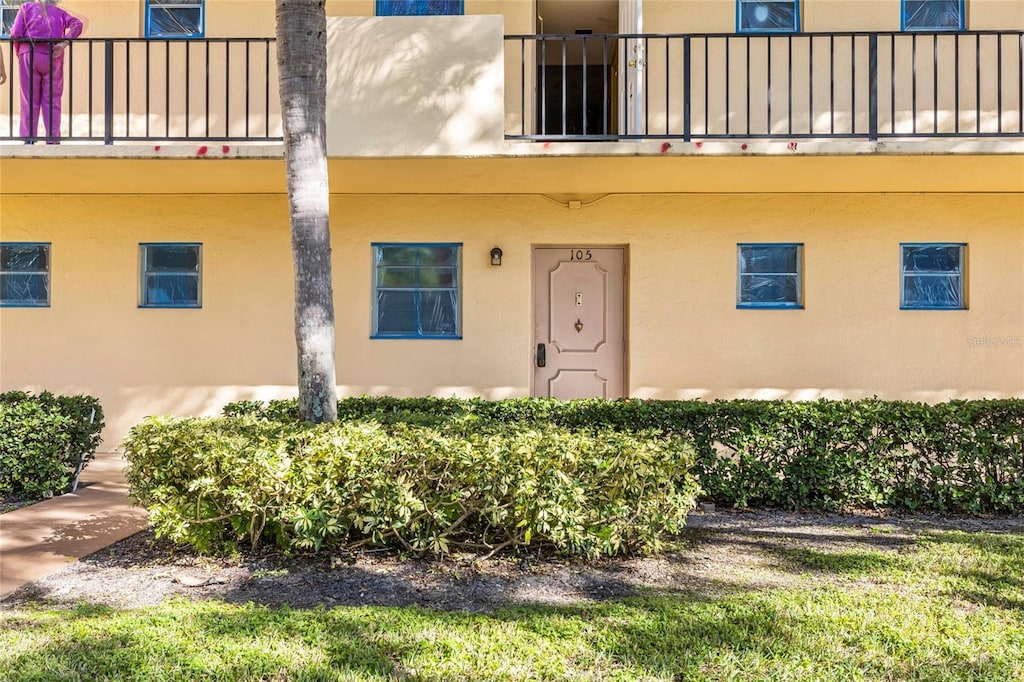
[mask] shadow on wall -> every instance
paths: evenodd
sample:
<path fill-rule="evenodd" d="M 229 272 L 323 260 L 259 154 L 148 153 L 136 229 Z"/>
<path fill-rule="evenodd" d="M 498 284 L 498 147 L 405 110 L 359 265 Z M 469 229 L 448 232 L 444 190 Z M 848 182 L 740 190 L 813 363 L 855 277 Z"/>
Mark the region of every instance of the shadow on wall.
<path fill-rule="evenodd" d="M 455 17 L 370 17 L 328 18 L 328 152 L 330 156 L 460 155 L 495 152 L 503 141 L 503 26 L 501 17 L 479 15 Z"/>

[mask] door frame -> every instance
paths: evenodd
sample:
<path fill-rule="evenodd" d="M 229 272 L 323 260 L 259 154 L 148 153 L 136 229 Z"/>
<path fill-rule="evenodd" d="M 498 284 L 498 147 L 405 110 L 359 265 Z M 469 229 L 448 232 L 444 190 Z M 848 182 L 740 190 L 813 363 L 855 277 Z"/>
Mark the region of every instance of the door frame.
<path fill-rule="evenodd" d="M 527 350 L 527 359 L 529 370 L 529 397 L 538 397 L 536 383 L 536 349 L 538 341 L 536 337 L 537 291 L 536 263 L 535 252 L 540 249 L 569 249 L 573 248 L 620 249 L 623 255 L 622 309 L 622 356 L 621 361 L 623 392 L 624 397 L 630 396 L 630 327 L 630 269 L 631 261 L 629 243 L 560 242 L 559 243 L 530 244 L 530 302 L 529 306 L 530 344 Z"/>

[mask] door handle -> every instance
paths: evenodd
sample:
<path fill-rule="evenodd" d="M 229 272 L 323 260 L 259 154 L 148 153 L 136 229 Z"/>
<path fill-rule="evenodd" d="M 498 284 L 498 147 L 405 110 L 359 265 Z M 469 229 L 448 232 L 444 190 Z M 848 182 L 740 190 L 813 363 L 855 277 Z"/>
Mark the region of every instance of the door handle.
<path fill-rule="evenodd" d="M 546 366 L 546 345 L 543 343 L 539 343 L 537 347 L 536 366 L 542 368 Z"/>

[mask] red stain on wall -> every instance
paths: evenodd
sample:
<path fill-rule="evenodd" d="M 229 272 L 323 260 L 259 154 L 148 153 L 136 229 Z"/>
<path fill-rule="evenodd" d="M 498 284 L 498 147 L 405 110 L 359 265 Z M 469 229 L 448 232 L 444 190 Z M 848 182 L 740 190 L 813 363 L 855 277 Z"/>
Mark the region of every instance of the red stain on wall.
<path fill-rule="evenodd" d="M 197 151 L 198 156 L 204 156 L 207 154 L 208 150 L 207 146 L 203 145 L 205 146 L 200 146 Z"/>
<path fill-rule="evenodd" d="M 156 145 L 154 148 L 155 153 L 156 152 L 160 152 L 161 151 L 161 147 L 160 145 Z"/>
<path fill-rule="evenodd" d="M 672 148 L 671 144 L 667 142 L 666 142 L 661 145 L 661 152 L 664 153 L 668 151 L 668 150 Z"/>
<path fill-rule="evenodd" d="M 747 144 L 742 144 L 741 146 L 741 150 L 747 150 L 748 147 Z"/>
<path fill-rule="evenodd" d="M 222 152 L 225 156 L 226 155 L 230 152 L 230 146 L 226 145 L 225 145 L 223 146 L 222 147 Z"/>
<path fill-rule="evenodd" d="M 697 149 L 701 149 L 703 145 L 703 142 L 699 141 L 694 143 Z"/>

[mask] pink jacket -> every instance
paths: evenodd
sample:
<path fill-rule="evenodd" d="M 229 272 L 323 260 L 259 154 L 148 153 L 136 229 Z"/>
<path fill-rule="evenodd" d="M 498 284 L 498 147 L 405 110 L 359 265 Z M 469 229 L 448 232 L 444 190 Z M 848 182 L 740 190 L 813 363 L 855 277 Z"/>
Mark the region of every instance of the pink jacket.
<path fill-rule="evenodd" d="M 15 42 L 17 55 L 23 55 L 33 48 L 31 39 L 74 39 L 81 35 L 84 26 L 81 21 L 57 6 L 29 0 L 22 5 L 11 28 L 10 37 Z M 48 42 L 35 45 L 36 50 L 49 55 Z"/>

